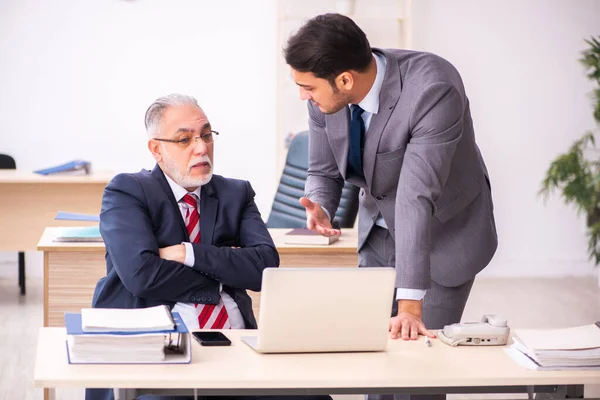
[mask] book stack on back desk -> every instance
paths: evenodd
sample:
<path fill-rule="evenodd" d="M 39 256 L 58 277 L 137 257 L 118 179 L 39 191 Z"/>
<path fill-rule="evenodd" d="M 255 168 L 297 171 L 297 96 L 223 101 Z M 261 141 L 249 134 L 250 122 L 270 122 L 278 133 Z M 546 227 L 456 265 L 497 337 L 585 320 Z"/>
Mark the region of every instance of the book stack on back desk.
<path fill-rule="evenodd" d="M 155 363 L 191 363 L 191 345 L 189 332 L 177 312 L 172 314 L 164 305 L 152 308 L 131 310 L 127 309 L 118 310 L 112 309 L 83 309 L 81 313 L 65 313 L 65 323 L 67 331 L 66 347 L 69 363 L 74 364 L 132 364 Z M 90 324 L 90 316 L 101 324 Z M 162 316 L 168 315 L 168 320 L 159 321 Z M 99 312 L 99 319 L 93 312 Z"/>
<path fill-rule="evenodd" d="M 70 227 L 65 227 L 57 228 L 56 236 L 52 241 L 59 242 L 103 242 L 98 225 L 92 225 L 94 226 Z M 81 214 L 64 212 L 60 211 L 55 217 L 55 220 L 81 221 L 92 222 L 99 222 L 99 217 L 96 215 Z"/>

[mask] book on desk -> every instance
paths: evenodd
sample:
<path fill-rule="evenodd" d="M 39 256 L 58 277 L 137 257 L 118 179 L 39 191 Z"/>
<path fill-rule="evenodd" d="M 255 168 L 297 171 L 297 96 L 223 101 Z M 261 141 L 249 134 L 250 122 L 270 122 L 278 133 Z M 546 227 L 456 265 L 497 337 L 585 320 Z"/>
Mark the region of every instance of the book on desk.
<path fill-rule="evenodd" d="M 80 227 L 66 227 L 56 228 L 56 235 L 53 239 L 54 242 L 102 242 L 103 240 L 100 233 L 98 224 L 94 226 Z"/>
<path fill-rule="evenodd" d="M 172 313 L 167 310 L 173 321 L 173 329 L 143 331 L 136 329 L 129 331 L 125 330 L 111 331 L 97 331 L 90 332 L 82 330 L 82 313 L 65 313 L 65 324 L 67 332 L 66 349 L 69 364 L 183 364 L 191 362 L 191 337 L 185 324 L 177 312 Z"/>
<path fill-rule="evenodd" d="M 539 370 L 600 369 L 600 321 L 593 324 L 567 328 L 538 330 L 526 329 L 513 329 L 513 345 L 506 350 L 512 358 L 520 364 L 530 369 Z"/>
<path fill-rule="evenodd" d="M 284 235 L 284 240 L 285 244 L 298 245 L 329 245 L 339 240 L 339 235 L 330 236 L 330 237 L 323 236 L 309 229 L 305 228 L 296 228 L 291 230 Z"/>

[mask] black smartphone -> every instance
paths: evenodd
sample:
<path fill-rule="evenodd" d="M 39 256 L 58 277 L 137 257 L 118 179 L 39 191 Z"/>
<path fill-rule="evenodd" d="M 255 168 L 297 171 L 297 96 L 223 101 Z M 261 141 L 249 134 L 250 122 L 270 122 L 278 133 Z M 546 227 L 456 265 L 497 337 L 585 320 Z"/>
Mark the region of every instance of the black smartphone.
<path fill-rule="evenodd" d="M 194 337 L 201 345 L 206 346 L 227 346 L 231 345 L 231 341 L 221 332 L 207 332 L 202 331 L 198 332 L 192 332 Z"/>

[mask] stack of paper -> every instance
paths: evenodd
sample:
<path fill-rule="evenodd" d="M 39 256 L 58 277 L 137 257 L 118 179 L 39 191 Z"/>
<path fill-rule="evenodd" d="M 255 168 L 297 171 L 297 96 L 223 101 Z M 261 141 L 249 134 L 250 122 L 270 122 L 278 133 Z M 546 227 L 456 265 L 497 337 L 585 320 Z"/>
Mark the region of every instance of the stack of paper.
<path fill-rule="evenodd" d="M 549 330 L 535 330 L 513 329 L 513 344 L 508 352 L 511 356 L 521 364 L 533 369 L 600 369 L 600 322 L 593 324 L 570 328 Z"/>
<path fill-rule="evenodd" d="M 82 314 L 70 313 L 65 313 L 65 323 L 67 330 L 67 351 L 69 362 L 75 364 L 84 363 L 134 364 L 141 363 L 189 363 L 191 359 L 191 346 L 189 333 L 184 323 L 178 313 L 171 314 L 166 305 L 143 309 L 83 309 Z"/>
<path fill-rule="evenodd" d="M 173 330 L 175 326 L 169 308 L 165 305 L 136 309 L 91 308 L 81 309 L 82 329 L 85 332 L 156 332 Z"/>

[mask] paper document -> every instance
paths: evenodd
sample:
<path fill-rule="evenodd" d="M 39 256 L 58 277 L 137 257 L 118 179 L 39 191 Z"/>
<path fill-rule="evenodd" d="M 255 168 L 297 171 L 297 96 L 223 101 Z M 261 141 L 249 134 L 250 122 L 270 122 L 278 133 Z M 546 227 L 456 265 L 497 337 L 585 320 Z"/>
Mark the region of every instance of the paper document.
<path fill-rule="evenodd" d="M 531 349 L 540 350 L 570 350 L 596 348 L 600 346 L 600 327 L 594 324 L 589 325 L 560 329 L 536 330 L 514 329 L 513 332 L 525 346 Z"/>
<path fill-rule="evenodd" d="M 595 369 L 600 368 L 600 322 L 593 324 L 576 327 L 561 329 L 531 330 L 519 329 L 513 329 L 513 343 L 508 354 L 520 364 L 529 368 L 534 365 L 536 369 Z"/>
<path fill-rule="evenodd" d="M 82 322 L 82 331 L 87 332 L 153 332 L 174 330 L 175 325 L 168 307 L 161 304 L 160 306 L 136 309 L 85 308 L 81 310 Z"/>

